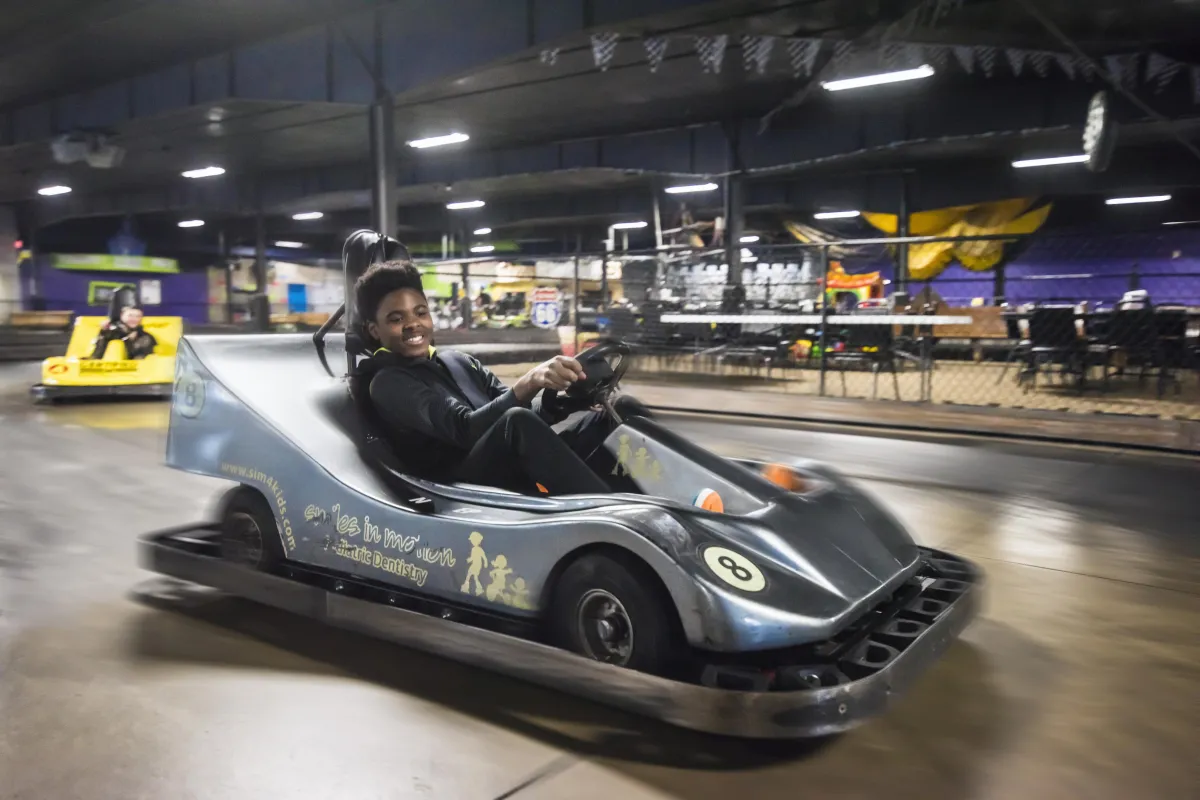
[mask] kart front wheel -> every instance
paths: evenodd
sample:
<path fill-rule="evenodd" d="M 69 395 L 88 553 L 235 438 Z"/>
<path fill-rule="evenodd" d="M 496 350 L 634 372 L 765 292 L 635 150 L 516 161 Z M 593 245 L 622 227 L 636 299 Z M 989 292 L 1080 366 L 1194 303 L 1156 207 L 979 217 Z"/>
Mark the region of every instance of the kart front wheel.
<path fill-rule="evenodd" d="M 284 559 L 278 528 L 272 509 L 261 493 L 247 486 L 236 490 L 225 505 L 221 521 L 220 549 L 222 558 L 255 569 L 269 569 Z"/>
<path fill-rule="evenodd" d="M 570 564 L 559 578 L 553 593 L 549 620 L 556 640 L 560 645 L 591 659 L 653 674 L 663 674 L 680 651 L 669 598 L 663 591 L 656 591 L 657 578 L 648 567 L 632 558 L 621 558 L 599 553 L 585 556 Z"/>

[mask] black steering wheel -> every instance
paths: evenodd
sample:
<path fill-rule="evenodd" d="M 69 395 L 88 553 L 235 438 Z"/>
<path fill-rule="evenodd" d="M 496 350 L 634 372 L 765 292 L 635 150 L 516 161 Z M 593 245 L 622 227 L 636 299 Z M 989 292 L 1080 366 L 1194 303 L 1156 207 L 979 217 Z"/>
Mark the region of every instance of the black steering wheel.
<path fill-rule="evenodd" d="M 614 340 L 605 340 L 586 350 L 578 356 L 578 360 L 583 368 L 586 378 L 571 385 L 566 393 L 568 397 L 595 405 L 603 404 L 615 390 L 629 365 L 629 357 L 632 351 L 630 347 L 622 342 Z"/>

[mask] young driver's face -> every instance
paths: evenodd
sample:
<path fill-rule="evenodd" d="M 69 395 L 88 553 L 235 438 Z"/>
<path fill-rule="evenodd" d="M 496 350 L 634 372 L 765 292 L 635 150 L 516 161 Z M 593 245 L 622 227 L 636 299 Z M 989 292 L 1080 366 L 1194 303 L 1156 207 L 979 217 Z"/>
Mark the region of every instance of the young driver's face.
<path fill-rule="evenodd" d="M 139 326 L 143 318 L 143 314 L 141 310 L 130 307 L 123 309 L 120 315 L 120 321 L 130 328 L 135 328 Z"/>
<path fill-rule="evenodd" d="M 427 356 L 432 339 L 433 323 L 426 297 L 419 291 L 407 288 L 396 290 L 385 296 L 379 307 L 374 320 L 368 325 L 369 332 L 389 350 L 402 356 L 411 357 Z"/>

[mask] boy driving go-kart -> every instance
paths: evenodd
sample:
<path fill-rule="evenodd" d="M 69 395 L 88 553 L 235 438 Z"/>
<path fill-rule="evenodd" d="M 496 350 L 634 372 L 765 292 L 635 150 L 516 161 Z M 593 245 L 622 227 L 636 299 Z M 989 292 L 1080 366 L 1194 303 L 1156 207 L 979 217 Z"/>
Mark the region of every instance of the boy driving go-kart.
<path fill-rule="evenodd" d="M 578 360 L 560 355 L 530 370 L 509 388 L 474 358 L 454 351 L 437 351 L 432 345 L 434 324 L 419 272 L 410 261 L 397 260 L 374 264 L 356 282 L 354 294 L 373 355 L 359 366 L 359 376 L 389 440 L 396 451 L 415 454 L 423 476 L 434 480 L 480 484 L 521 492 L 540 490 L 554 495 L 609 492 L 611 488 L 590 464 L 608 457 L 602 445 L 616 423 L 606 410 L 591 409 L 590 402 L 557 395 L 587 378 Z M 620 416 L 649 415 L 637 401 L 624 396 L 615 404 Z"/>
<path fill-rule="evenodd" d="M 100 333 L 96 338 L 90 358 L 94 360 L 103 359 L 108 345 L 115 341 L 123 341 L 127 360 L 140 360 L 153 353 L 158 343 L 154 336 L 142 327 L 143 313 L 134 288 L 130 286 L 123 286 L 114 293 L 113 307 L 119 311 L 101 326 Z"/>

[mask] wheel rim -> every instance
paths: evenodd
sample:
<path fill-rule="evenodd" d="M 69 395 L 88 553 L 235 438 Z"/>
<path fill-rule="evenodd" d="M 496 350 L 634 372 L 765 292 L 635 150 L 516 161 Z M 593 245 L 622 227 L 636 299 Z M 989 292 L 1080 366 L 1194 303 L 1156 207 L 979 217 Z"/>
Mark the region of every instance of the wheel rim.
<path fill-rule="evenodd" d="M 257 566 L 261 563 L 263 554 L 263 538 L 261 529 L 255 519 L 249 514 L 237 512 L 228 516 L 223 544 L 226 556 L 231 561 L 250 566 Z"/>
<path fill-rule="evenodd" d="M 612 594 L 604 590 L 594 589 L 586 593 L 578 603 L 577 624 L 581 640 L 586 655 L 598 661 L 624 666 L 629 662 L 633 651 L 633 627 L 629 616 L 621 602 Z"/>

